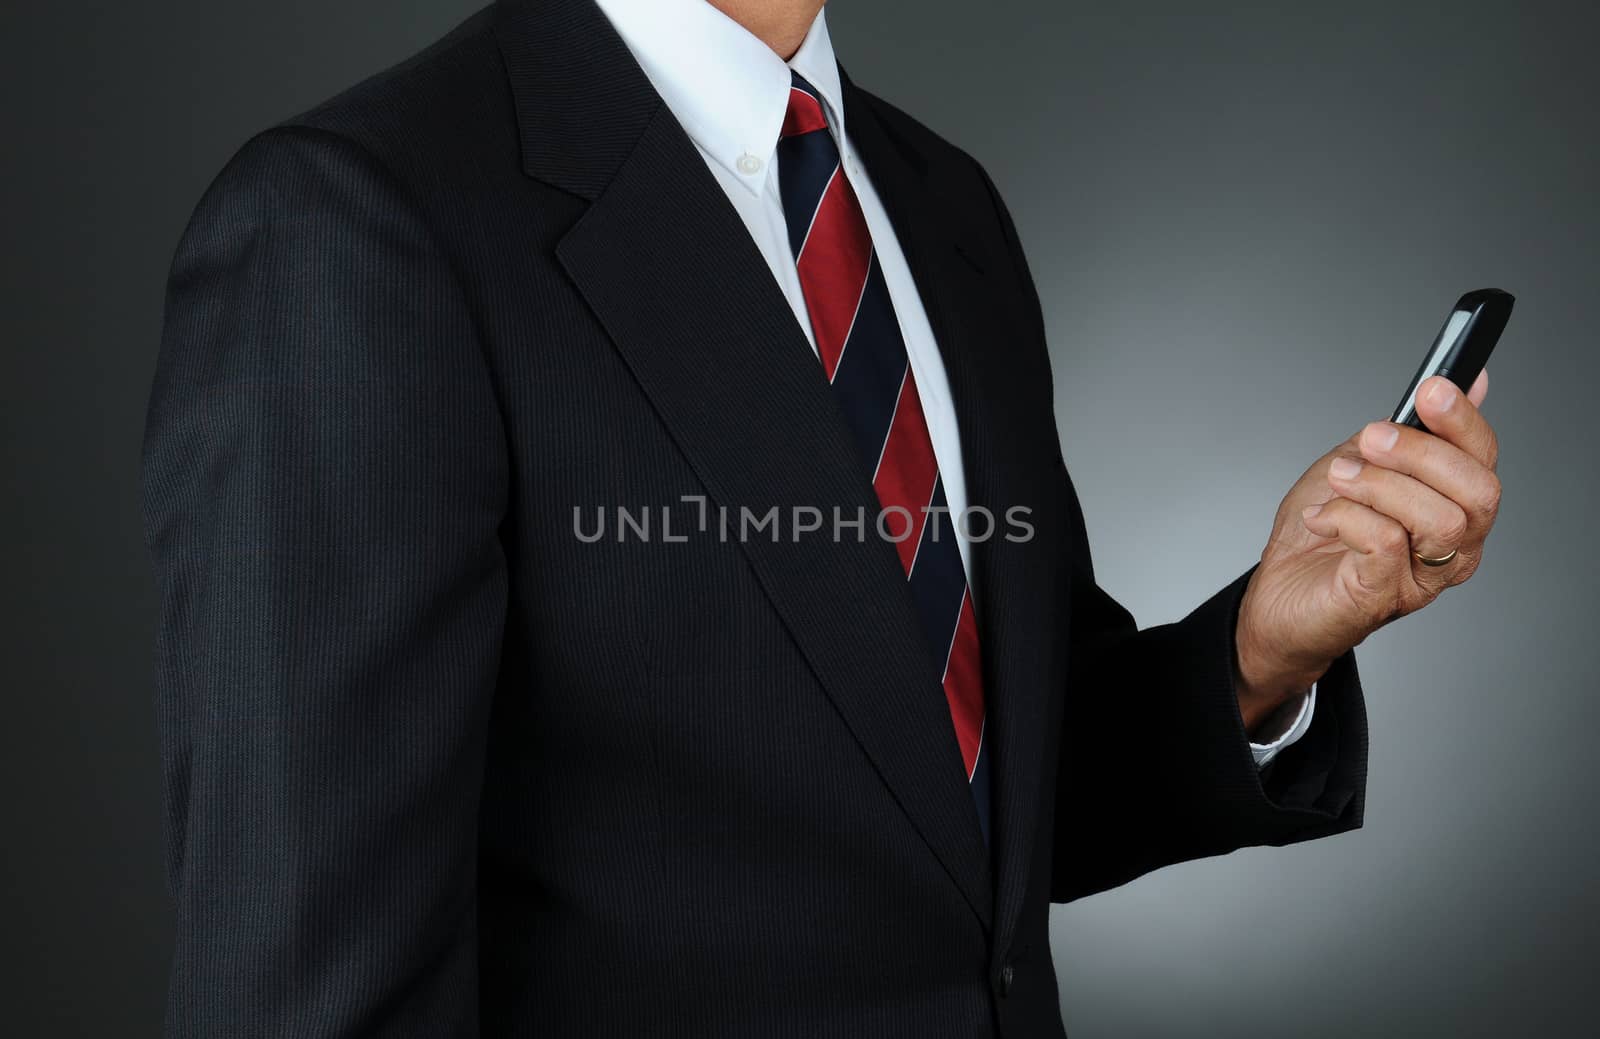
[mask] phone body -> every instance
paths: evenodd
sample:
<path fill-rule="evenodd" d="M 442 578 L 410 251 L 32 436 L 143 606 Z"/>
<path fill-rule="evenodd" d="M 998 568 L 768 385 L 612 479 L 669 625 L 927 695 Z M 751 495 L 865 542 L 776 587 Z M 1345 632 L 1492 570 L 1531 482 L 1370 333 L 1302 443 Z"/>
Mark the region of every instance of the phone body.
<path fill-rule="evenodd" d="M 1427 430 L 1416 411 L 1415 398 L 1420 384 L 1433 375 L 1444 375 L 1464 392 L 1468 391 L 1484 367 L 1508 321 L 1515 299 L 1510 293 L 1493 287 L 1468 292 L 1457 301 L 1395 410 L 1391 421 L 1421 430 Z"/>

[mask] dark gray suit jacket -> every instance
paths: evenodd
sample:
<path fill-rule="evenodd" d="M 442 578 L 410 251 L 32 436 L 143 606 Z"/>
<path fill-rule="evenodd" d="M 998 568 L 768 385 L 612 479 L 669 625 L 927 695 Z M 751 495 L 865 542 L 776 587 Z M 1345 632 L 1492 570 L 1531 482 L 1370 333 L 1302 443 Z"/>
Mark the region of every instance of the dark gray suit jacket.
<path fill-rule="evenodd" d="M 1258 775 L 1234 701 L 1233 623 L 1248 569 L 1179 622 L 1145 630 L 1095 583 L 1081 510 L 1060 454 L 1041 310 L 1010 218 L 977 162 L 845 77 L 850 129 L 904 248 L 949 370 L 972 505 L 1029 508 L 1036 537 L 977 543 L 974 562 L 993 763 L 994 848 L 982 844 L 945 701 L 919 636 L 894 547 L 877 539 L 578 539 L 573 509 L 672 508 L 675 533 L 693 529 L 699 504 L 875 512 L 876 502 L 820 368 L 758 251 L 694 147 L 589 0 L 505 0 L 417 57 L 246 143 L 201 201 L 175 258 L 143 469 L 149 538 L 160 582 L 159 697 L 177 924 L 167 1032 L 175 1036 L 1060 1036 L 1047 907 L 1184 859 L 1326 835 L 1360 825 L 1366 736 L 1354 659 L 1342 658 L 1324 679 L 1312 731 Z M 1134 764 L 1113 756 L 1117 733 L 1148 733 L 1149 752 Z"/>

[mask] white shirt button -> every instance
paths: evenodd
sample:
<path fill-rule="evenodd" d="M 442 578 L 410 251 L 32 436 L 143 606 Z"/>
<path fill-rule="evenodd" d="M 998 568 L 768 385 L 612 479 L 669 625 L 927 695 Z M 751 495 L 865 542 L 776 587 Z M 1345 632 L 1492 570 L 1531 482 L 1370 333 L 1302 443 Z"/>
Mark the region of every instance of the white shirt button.
<path fill-rule="evenodd" d="M 761 172 L 763 161 L 751 153 L 743 153 L 736 161 L 736 167 L 741 174 L 751 175 Z"/>

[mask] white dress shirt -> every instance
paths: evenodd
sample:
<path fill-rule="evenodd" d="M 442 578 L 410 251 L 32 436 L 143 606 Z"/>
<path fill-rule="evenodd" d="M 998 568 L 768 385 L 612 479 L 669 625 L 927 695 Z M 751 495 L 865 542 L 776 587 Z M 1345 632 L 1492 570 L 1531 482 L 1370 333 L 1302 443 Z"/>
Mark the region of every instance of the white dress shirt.
<path fill-rule="evenodd" d="M 820 95 L 846 176 L 859 201 L 883 273 L 914 374 L 951 515 L 959 515 L 967 505 L 957 418 L 938 347 L 918 292 L 886 212 L 847 135 L 838 70 L 823 11 L 819 11 L 798 51 L 786 64 L 768 45 L 705 0 L 596 0 L 673 115 L 688 134 L 752 236 L 814 351 L 815 341 L 790 244 L 778 184 L 777 145 L 789 98 L 792 69 L 812 84 Z M 1258 766 L 1303 735 L 1311 722 L 1315 687 L 1295 712 L 1284 711 L 1272 743 L 1250 745 Z M 972 581 L 970 547 L 958 524 L 952 524 L 973 595 L 982 594 Z M 1138 733 L 1121 734 L 1135 756 L 1141 747 Z"/>

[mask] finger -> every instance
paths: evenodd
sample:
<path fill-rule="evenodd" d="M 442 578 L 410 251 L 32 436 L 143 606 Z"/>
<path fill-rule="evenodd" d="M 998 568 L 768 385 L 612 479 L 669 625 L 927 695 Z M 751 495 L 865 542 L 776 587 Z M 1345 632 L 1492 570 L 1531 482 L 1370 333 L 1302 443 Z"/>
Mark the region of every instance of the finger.
<path fill-rule="evenodd" d="M 1491 470 L 1495 468 L 1498 456 L 1497 437 L 1492 427 L 1473 402 L 1445 377 L 1435 375 L 1424 382 L 1416 397 L 1417 412 L 1430 432 L 1460 448 Z"/>
<path fill-rule="evenodd" d="M 1390 422 L 1373 422 L 1364 429 L 1358 440 L 1359 451 L 1368 462 L 1403 473 L 1420 481 L 1457 504 L 1467 515 L 1466 543 L 1471 544 L 1486 537 L 1497 513 L 1501 494 L 1501 484 L 1495 473 L 1478 459 L 1444 438 Z M 1457 407 L 1470 407 L 1464 400 Z"/>
<path fill-rule="evenodd" d="M 1411 551 L 1408 532 L 1398 521 L 1351 499 L 1336 497 L 1321 505 L 1308 507 L 1302 512 L 1303 522 L 1312 533 L 1341 542 L 1354 553 L 1356 581 L 1368 596 L 1381 598 L 1392 593 L 1411 571 Z"/>
<path fill-rule="evenodd" d="M 1468 397 L 1475 407 L 1481 408 L 1483 401 L 1486 397 L 1488 389 L 1488 375 L 1486 367 L 1480 370 L 1478 377 L 1474 381 L 1468 393 Z"/>
<path fill-rule="evenodd" d="M 1355 458 L 1340 456 L 1328 468 L 1328 482 L 1338 494 L 1396 520 L 1408 531 L 1411 550 L 1430 557 L 1442 557 L 1461 547 L 1468 533 L 1468 516 L 1460 505 L 1414 477 Z"/>

